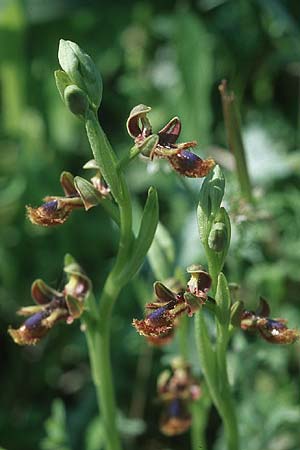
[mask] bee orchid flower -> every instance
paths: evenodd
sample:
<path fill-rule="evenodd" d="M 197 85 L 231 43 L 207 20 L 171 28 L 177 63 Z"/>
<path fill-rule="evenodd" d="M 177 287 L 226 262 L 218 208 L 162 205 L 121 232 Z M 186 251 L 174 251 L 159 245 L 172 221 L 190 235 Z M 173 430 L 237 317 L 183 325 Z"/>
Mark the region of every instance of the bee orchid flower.
<path fill-rule="evenodd" d="M 197 145 L 197 141 L 192 141 L 181 143 L 176 143 L 181 133 L 181 123 L 179 117 L 174 117 L 157 133 L 158 141 L 154 148 L 151 149 L 150 153 L 141 153 L 152 160 L 155 157 L 167 159 L 174 170 L 180 174 L 187 177 L 205 177 L 214 166 L 215 164 L 214 160 L 210 159 L 203 160 L 198 156 L 189 150 Z M 134 140 L 136 145 L 140 147 L 146 138 L 153 134 L 152 127 L 147 115 L 152 110 L 148 106 L 140 104 L 133 108 L 127 121 L 127 129 L 129 134 Z"/>

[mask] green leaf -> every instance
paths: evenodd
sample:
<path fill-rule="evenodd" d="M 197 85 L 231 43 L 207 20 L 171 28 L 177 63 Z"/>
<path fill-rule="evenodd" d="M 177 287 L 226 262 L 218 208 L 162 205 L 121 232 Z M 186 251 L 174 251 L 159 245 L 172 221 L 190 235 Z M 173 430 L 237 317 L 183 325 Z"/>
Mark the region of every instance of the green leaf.
<path fill-rule="evenodd" d="M 157 193 L 156 189 L 154 187 L 150 187 L 148 191 L 148 195 L 146 203 L 144 209 L 139 230 L 138 235 L 135 241 L 132 252 L 132 256 L 129 263 L 129 268 L 125 271 L 130 273 L 129 278 L 131 278 L 137 271 L 141 265 L 153 241 L 158 222 L 159 216 L 159 209 Z"/>
<path fill-rule="evenodd" d="M 173 240 L 167 229 L 159 222 L 156 231 L 153 241 L 148 253 L 148 259 L 152 270 L 154 274 L 156 279 L 160 279 L 164 280 L 168 278 L 172 275 L 174 266 L 175 258 L 175 245 Z"/>

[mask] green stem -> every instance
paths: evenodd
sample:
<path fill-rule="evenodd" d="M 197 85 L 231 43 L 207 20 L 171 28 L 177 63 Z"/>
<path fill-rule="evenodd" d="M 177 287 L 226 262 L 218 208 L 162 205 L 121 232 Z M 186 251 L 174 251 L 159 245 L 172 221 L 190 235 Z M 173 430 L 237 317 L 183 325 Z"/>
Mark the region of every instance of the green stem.
<path fill-rule="evenodd" d="M 186 316 L 182 316 L 184 317 L 181 317 L 177 332 L 179 352 L 183 360 L 188 361 L 188 334 L 187 336 L 188 330 L 188 320 L 187 322 L 188 317 Z"/>
<path fill-rule="evenodd" d="M 227 344 L 227 340 L 220 329 L 219 329 L 216 347 L 217 358 L 218 364 L 218 368 L 220 376 L 220 395 L 222 399 L 222 412 L 220 411 L 223 420 L 225 431 L 227 437 L 228 447 L 229 450 L 237 450 L 239 447 L 239 442 L 237 420 L 233 399 L 231 394 L 231 390 L 228 378 L 227 363 L 226 356 Z"/>
<path fill-rule="evenodd" d="M 106 281 L 101 295 L 98 309 L 99 313 L 96 326 L 92 329 L 87 326 L 87 337 L 92 369 L 92 375 L 96 389 L 98 402 L 105 431 L 107 450 L 121 450 L 121 444 L 117 429 L 116 412 L 116 406 L 113 383 L 113 376 L 110 358 L 110 334 L 112 310 L 121 289 L 128 280 L 122 276 L 123 269 L 125 268 L 133 241 L 132 224 L 132 206 L 129 191 L 123 173 L 116 177 L 116 158 L 104 133 L 94 115 L 90 113 L 86 123 L 86 128 L 95 159 L 102 170 L 104 177 L 111 187 L 113 195 L 119 206 L 119 211 L 106 202 L 104 206 L 116 222 L 120 224 L 120 235 L 118 252 L 114 266 Z"/>
<path fill-rule="evenodd" d="M 196 338 L 203 371 L 211 397 L 223 421 L 225 431 L 227 440 L 228 450 L 239 450 L 239 444 L 237 420 L 228 377 L 226 354 L 228 343 L 228 324 L 221 324 L 216 317 L 217 337 L 215 349 L 211 342 L 205 321 L 203 311 L 199 311 L 196 316 L 195 320 Z M 212 278 L 212 295 L 215 296 L 217 288 L 218 273 L 221 269 L 211 250 L 204 244 L 207 256 L 209 271 Z"/>

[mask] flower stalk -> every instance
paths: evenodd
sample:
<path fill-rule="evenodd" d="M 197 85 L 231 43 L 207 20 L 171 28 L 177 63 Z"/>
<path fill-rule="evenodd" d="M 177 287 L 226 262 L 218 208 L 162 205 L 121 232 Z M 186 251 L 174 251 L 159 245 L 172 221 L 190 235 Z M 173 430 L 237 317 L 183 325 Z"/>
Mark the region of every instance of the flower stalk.
<path fill-rule="evenodd" d="M 214 404 L 222 418 L 225 430 L 228 450 L 239 450 L 239 442 L 237 420 L 228 377 L 226 355 L 229 338 L 231 300 L 227 282 L 222 270 L 230 241 L 230 221 L 226 211 L 221 205 L 225 186 L 224 176 L 217 165 L 212 172 L 206 177 L 201 188 L 198 210 L 198 221 L 201 240 L 205 250 L 208 264 L 209 273 L 212 279 L 212 285 L 211 292 L 216 301 L 215 309 L 216 325 L 216 344 L 211 342 L 203 310 L 198 311 L 195 318 L 195 325 L 196 341 L 203 371 L 210 395 Z"/>

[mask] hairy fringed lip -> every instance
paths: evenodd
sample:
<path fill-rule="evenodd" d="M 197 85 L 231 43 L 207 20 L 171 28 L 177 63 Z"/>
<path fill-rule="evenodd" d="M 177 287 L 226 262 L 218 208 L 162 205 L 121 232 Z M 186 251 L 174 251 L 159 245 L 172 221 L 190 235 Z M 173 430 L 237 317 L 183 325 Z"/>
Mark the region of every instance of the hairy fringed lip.
<path fill-rule="evenodd" d="M 69 255 L 68 257 L 70 262 L 65 264 L 64 271 L 67 277 L 66 283 L 62 290 L 58 291 L 50 287 L 41 279 L 37 279 L 32 283 L 31 292 L 32 299 L 35 301 L 36 305 L 22 307 L 17 313 L 23 316 L 29 316 L 20 327 L 15 329 L 9 326 L 8 331 L 15 343 L 22 345 L 36 345 L 59 321 L 63 321 L 68 324 L 72 323 L 74 319 L 80 318 L 84 310 L 84 302 L 91 289 L 91 283 L 80 266 Z"/>
<path fill-rule="evenodd" d="M 260 298 L 260 303 L 255 312 L 246 310 L 241 313 L 240 326 L 243 330 L 257 331 L 262 338 L 268 342 L 274 344 L 291 344 L 295 342 L 300 338 L 300 330 L 288 328 L 286 319 L 277 318 L 273 319 L 265 316 L 270 315 L 270 308 L 268 302 L 264 298 Z"/>

